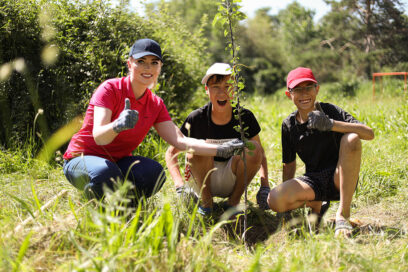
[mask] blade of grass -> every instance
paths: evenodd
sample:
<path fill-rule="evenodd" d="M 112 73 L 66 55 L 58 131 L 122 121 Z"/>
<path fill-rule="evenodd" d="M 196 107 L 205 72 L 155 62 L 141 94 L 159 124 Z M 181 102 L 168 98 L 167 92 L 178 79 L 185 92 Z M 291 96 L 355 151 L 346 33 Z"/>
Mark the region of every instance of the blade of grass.
<path fill-rule="evenodd" d="M 35 201 L 34 202 L 36 205 L 37 210 L 40 215 L 42 213 L 41 208 L 42 205 L 41 204 L 37 196 L 32 180 L 30 184 L 31 186 L 31 190 Z"/>
<path fill-rule="evenodd" d="M 19 268 L 22 260 L 28 248 L 30 241 L 30 240 L 32 233 L 30 232 L 25 238 L 20 248 L 16 259 L 13 264 L 14 268 L 13 267 L 13 272 L 19 271 Z"/>
<path fill-rule="evenodd" d="M 25 201 L 13 195 L 6 192 L 6 194 L 18 202 L 23 206 L 23 208 L 27 210 L 30 215 L 34 218 L 35 218 L 35 215 L 34 214 L 29 207 Z"/>
<path fill-rule="evenodd" d="M 79 223 L 79 219 L 75 210 L 74 205 L 71 199 L 71 197 L 69 197 L 68 200 L 69 205 L 70 209 L 72 212 L 77 222 L 78 223 Z"/>

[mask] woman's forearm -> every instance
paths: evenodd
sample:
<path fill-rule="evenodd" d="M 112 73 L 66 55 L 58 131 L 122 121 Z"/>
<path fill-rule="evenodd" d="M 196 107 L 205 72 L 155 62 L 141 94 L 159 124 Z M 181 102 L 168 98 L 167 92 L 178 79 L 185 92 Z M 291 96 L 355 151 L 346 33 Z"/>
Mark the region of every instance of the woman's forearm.
<path fill-rule="evenodd" d="M 111 143 L 115 138 L 118 134 L 119 133 L 114 132 L 112 123 L 110 123 L 105 125 L 99 126 L 95 126 L 93 130 L 93 136 L 96 143 L 96 144 L 101 145 L 106 145 Z"/>

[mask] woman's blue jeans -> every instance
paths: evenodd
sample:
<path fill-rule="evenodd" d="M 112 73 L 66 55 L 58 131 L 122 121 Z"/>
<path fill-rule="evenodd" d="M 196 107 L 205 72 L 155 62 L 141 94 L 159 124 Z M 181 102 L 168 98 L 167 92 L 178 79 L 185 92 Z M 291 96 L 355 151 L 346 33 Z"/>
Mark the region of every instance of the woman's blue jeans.
<path fill-rule="evenodd" d="M 123 182 L 125 178 L 135 186 L 135 194 L 137 198 L 143 195 L 147 198 L 158 192 L 164 183 L 166 178 L 163 168 L 158 162 L 148 158 L 140 156 L 133 156 L 125 157 L 116 162 L 113 162 L 101 157 L 86 155 L 77 157 L 64 162 L 63 171 L 69 182 L 77 188 L 84 191 L 86 196 L 90 198 L 95 197 L 100 200 L 104 195 L 104 185 L 114 191 L 114 182 L 119 180 Z"/>

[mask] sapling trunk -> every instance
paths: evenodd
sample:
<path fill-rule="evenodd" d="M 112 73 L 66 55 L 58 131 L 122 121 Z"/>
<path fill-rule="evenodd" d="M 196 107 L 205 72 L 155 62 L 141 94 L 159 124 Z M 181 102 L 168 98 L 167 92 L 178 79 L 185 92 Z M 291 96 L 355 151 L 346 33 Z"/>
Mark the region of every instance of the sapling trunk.
<path fill-rule="evenodd" d="M 241 116 L 242 110 L 240 102 L 241 90 L 243 86 L 239 86 L 240 81 L 237 61 L 237 55 L 235 41 L 234 37 L 233 16 L 234 10 L 233 12 L 232 6 L 233 0 L 225 0 L 226 10 L 227 24 L 230 40 L 230 50 L 232 57 L 232 70 L 233 88 L 234 94 L 236 98 L 236 104 L 237 114 L 233 116 L 237 117 L 239 124 L 239 132 L 242 140 L 245 141 L 245 132 Z M 244 197 L 244 231 L 242 237 L 245 244 L 245 237 L 247 226 L 247 187 L 248 183 L 247 170 L 246 155 L 245 150 L 242 150 L 241 156 L 243 161 L 244 169 L 244 186 L 245 190 Z"/>

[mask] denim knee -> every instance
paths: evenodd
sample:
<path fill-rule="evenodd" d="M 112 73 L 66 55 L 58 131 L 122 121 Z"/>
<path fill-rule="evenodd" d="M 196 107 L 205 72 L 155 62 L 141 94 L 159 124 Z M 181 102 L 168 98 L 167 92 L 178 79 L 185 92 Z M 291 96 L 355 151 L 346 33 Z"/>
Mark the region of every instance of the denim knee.
<path fill-rule="evenodd" d="M 84 190 L 85 195 L 89 198 L 94 198 L 101 199 L 104 194 L 104 185 L 113 190 L 113 181 L 124 178 L 119 167 L 115 163 L 103 158 L 95 156 L 80 156 L 82 157 L 77 157 L 65 162 L 63 170 L 65 175 L 70 183 L 80 190 Z"/>
<path fill-rule="evenodd" d="M 129 156 L 131 157 L 126 157 L 118 161 L 118 164 L 124 174 L 127 175 L 127 180 L 131 181 L 135 187 L 136 193 L 139 195 L 144 195 L 145 197 L 149 197 L 159 191 L 166 180 L 165 172 L 161 164 L 151 159 L 145 157 L 139 156 Z"/>

